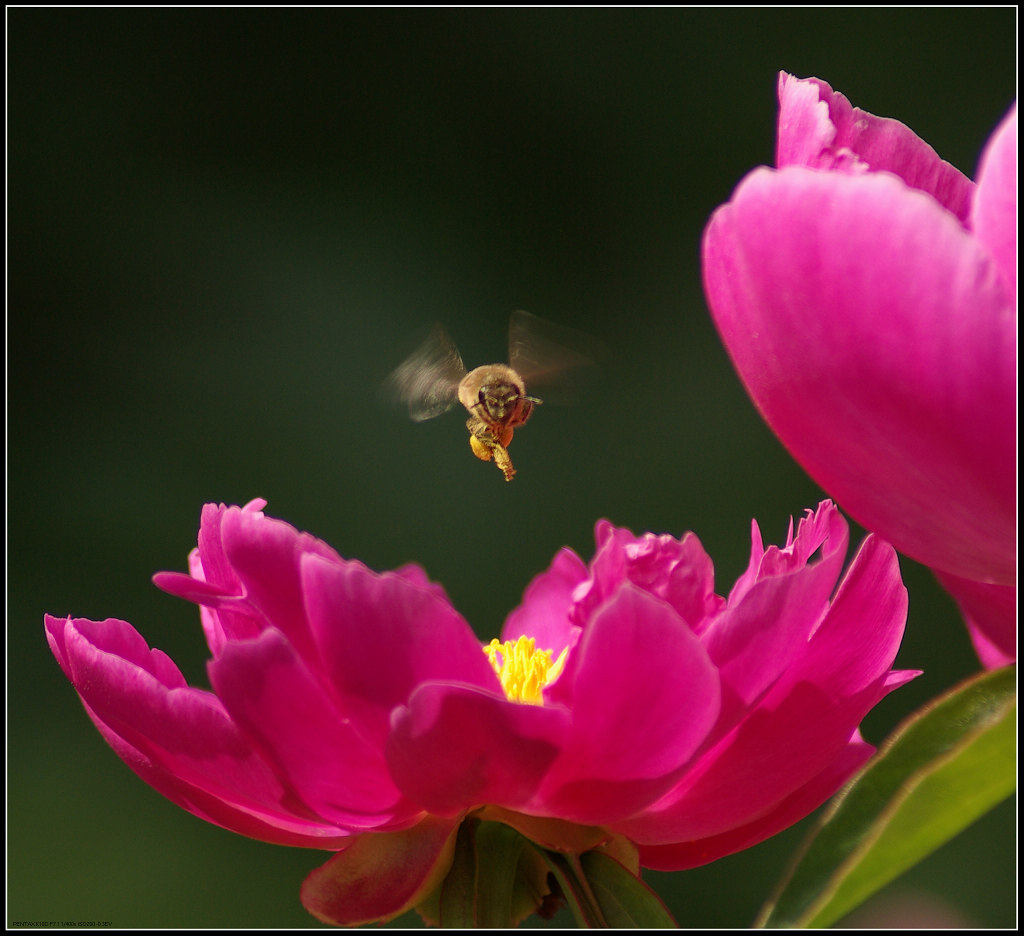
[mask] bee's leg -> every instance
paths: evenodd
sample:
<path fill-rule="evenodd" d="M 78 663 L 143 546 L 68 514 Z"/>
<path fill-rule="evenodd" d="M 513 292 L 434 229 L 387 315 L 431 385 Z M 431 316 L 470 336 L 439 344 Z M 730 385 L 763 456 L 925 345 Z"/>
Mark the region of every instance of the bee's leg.
<path fill-rule="evenodd" d="M 467 423 L 470 433 L 470 443 L 473 453 L 480 459 L 486 461 L 494 460 L 496 464 L 503 472 L 506 481 L 511 481 L 516 472 L 506 448 L 484 424 L 477 424 L 478 420 L 470 419 Z M 510 430 L 507 435 L 510 440 L 512 434 Z"/>
<path fill-rule="evenodd" d="M 506 482 L 511 481 L 516 474 L 516 470 L 513 465 L 507 450 L 504 446 L 496 443 L 494 450 L 494 458 L 496 465 L 503 471 Z"/>

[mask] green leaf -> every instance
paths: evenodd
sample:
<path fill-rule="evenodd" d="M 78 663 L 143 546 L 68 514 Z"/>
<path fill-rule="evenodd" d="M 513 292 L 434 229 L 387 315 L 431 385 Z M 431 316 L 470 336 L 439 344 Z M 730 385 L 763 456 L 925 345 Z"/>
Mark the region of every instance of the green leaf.
<path fill-rule="evenodd" d="M 614 859 L 595 850 L 583 854 L 580 860 L 582 868 L 590 884 L 591 890 L 601 910 L 607 925 L 613 928 L 676 928 L 676 923 L 660 899 L 643 881 Z"/>
<path fill-rule="evenodd" d="M 476 926 L 476 864 L 474 838 L 476 821 L 467 819 L 460 826 L 456 840 L 452 866 L 437 893 L 439 904 L 434 918 L 443 928 L 472 928 Z"/>
<path fill-rule="evenodd" d="M 490 822 L 481 822 L 477 825 L 475 839 L 476 861 L 476 926 L 482 928 L 508 928 L 513 925 L 513 899 L 520 856 L 528 841 L 516 830 L 502 823 Z"/>
<path fill-rule="evenodd" d="M 823 928 L 834 923 L 894 878 L 939 847 L 1013 792 L 1015 785 L 1016 735 L 1015 713 L 1016 665 L 971 678 L 910 716 L 894 732 L 867 766 L 833 801 L 816 832 L 806 844 L 772 903 L 767 904 L 755 926 Z"/>
<path fill-rule="evenodd" d="M 462 822 L 455 843 L 451 865 L 442 885 L 416 908 L 427 924 L 447 928 L 513 928 L 541 908 L 552 891 L 546 859 L 536 847 L 517 830 L 506 825 L 470 817 Z"/>
<path fill-rule="evenodd" d="M 540 851 L 555 877 L 580 928 L 676 928 L 676 924 L 660 899 L 639 877 L 613 858 L 599 850 L 591 850 L 580 856 L 546 851 Z"/>

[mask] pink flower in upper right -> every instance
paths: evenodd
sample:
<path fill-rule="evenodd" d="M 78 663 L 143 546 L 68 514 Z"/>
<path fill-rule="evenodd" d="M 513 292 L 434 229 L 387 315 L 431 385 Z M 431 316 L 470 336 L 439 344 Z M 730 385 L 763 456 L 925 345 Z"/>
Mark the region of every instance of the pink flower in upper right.
<path fill-rule="evenodd" d="M 759 167 L 742 180 L 729 202 L 714 213 L 703 235 L 702 256 L 705 291 L 712 315 L 740 377 L 768 424 L 808 473 L 855 519 L 931 569 L 957 600 L 983 664 L 993 667 L 1016 660 L 1016 227 L 1017 120 L 1015 103 L 986 146 L 975 183 L 959 172 L 901 122 L 866 114 L 819 79 L 800 79 L 781 73 L 776 168 Z"/>

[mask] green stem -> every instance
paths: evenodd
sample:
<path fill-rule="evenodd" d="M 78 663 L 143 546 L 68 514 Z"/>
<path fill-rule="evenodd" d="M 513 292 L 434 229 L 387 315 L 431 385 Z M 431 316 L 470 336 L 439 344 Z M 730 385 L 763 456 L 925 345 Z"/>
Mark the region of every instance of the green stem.
<path fill-rule="evenodd" d="M 539 849 L 547 865 L 556 878 L 579 927 L 584 928 L 609 928 L 607 923 L 584 872 L 577 855 L 573 854 L 567 856 L 562 854 Z"/>

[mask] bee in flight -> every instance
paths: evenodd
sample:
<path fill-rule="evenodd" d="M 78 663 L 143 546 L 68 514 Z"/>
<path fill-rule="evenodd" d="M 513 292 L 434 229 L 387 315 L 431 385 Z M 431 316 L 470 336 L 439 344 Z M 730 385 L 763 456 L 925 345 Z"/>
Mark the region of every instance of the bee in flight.
<path fill-rule="evenodd" d="M 435 325 L 430 335 L 388 378 L 386 384 L 394 398 L 406 405 L 413 420 L 423 421 L 442 414 L 459 402 L 470 413 L 466 425 L 469 430 L 471 451 L 481 460 L 494 462 L 510 482 L 517 472 L 507 451 L 515 429 L 525 424 L 542 400 L 527 393 L 527 382 L 558 376 L 566 390 L 567 373 L 593 366 L 597 344 L 586 335 L 552 323 L 524 311 L 515 311 L 509 319 L 509 364 L 487 364 L 467 372 L 457 348 L 441 325 Z"/>

